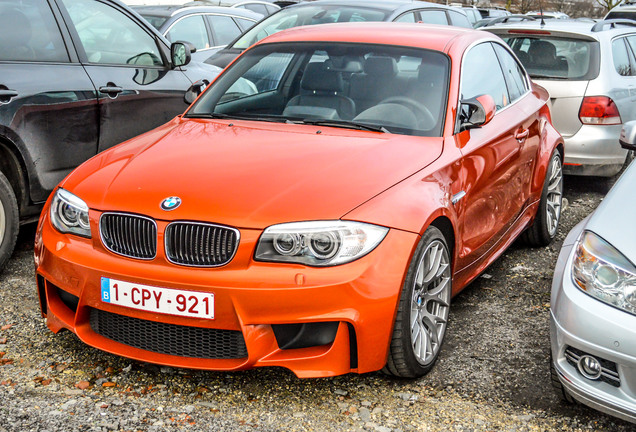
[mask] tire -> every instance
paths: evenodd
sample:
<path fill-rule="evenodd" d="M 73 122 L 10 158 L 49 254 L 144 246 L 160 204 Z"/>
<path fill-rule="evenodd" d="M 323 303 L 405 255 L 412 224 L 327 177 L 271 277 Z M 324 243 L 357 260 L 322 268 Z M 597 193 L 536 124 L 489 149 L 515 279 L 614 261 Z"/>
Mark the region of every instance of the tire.
<path fill-rule="evenodd" d="M 532 225 L 523 233 L 523 239 L 528 245 L 537 247 L 549 245 L 557 234 L 561 214 L 563 190 L 563 183 L 562 160 L 560 152 L 556 149 L 550 159 L 544 182 L 544 185 L 537 213 Z"/>
<path fill-rule="evenodd" d="M 18 206 L 16 198 L 12 188 L 9 182 L 4 175 L 0 171 L 0 273 L 12 254 L 14 249 L 18 234 L 19 226 L 19 219 Z"/>
<path fill-rule="evenodd" d="M 403 378 L 416 378 L 424 375 L 431 370 L 438 357 L 444 338 L 449 312 L 452 287 L 450 254 L 446 240 L 440 230 L 432 226 L 426 230 L 415 251 L 402 290 L 386 365 L 382 371 L 387 374 Z"/>
<path fill-rule="evenodd" d="M 551 384 L 552 386 L 562 400 L 570 404 L 576 404 L 576 400 L 566 391 L 561 382 L 558 375 L 553 363 L 552 356 L 550 356 L 550 362 Z"/>

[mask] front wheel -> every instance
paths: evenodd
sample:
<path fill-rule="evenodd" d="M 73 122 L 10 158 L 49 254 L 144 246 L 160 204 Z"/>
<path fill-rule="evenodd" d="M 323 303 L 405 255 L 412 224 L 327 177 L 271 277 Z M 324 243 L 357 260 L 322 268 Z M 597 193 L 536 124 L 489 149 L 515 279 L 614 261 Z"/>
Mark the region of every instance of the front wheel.
<path fill-rule="evenodd" d="M 383 372 L 402 378 L 414 378 L 422 376 L 430 371 L 438 357 L 447 326 L 452 286 L 449 248 L 441 231 L 432 226 L 427 229 L 419 243 L 410 265 L 404 285 L 403 285 L 387 362 Z"/>
<path fill-rule="evenodd" d="M 530 246 L 548 246 L 556 236 L 560 219 L 562 206 L 563 184 L 562 159 L 559 151 L 555 150 L 551 157 L 546 174 L 544 185 L 539 205 L 535 219 L 533 223 L 524 233 L 523 238 Z"/>
<path fill-rule="evenodd" d="M 9 182 L 4 175 L 0 171 L 0 270 L 1 272 L 5 264 L 12 254 L 17 238 L 18 232 L 18 219 L 19 221 L 18 207 L 14 192 Z"/>

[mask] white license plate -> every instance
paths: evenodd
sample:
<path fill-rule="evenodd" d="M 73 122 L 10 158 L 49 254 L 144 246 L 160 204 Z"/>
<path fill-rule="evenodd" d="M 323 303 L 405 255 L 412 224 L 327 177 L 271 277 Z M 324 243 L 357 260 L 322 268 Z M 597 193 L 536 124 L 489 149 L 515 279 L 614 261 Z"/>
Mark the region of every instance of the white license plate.
<path fill-rule="evenodd" d="M 209 319 L 214 319 L 214 294 L 210 293 L 164 288 L 138 284 L 101 277 L 101 301 L 108 303 L 146 311 L 181 316 Z"/>

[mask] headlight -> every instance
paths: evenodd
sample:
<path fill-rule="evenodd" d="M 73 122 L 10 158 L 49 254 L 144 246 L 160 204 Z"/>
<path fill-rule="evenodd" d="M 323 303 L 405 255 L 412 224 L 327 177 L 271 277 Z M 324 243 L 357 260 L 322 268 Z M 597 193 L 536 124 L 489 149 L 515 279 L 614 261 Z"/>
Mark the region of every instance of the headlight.
<path fill-rule="evenodd" d="M 275 225 L 266 229 L 259 240 L 255 256 L 255 260 L 296 263 L 312 266 L 333 266 L 353 261 L 365 255 L 374 249 L 384 238 L 388 232 L 388 228 L 363 223 L 343 221 L 318 221 L 314 222 L 301 222 Z"/>
<path fill-rule="evenodd" d="M 56 229 L 63 233 L 70 233 L 90 238 L 91 236 L 88 212 L 88 207 L 84 201 L 66 190 L 60 188 L 56 191 L 51 204 L 50 212 L 51 222 Z"/>
<path fill-rule="evenodd" d="M 604 240 L 591 232 L 586 231 L 578 241 L 574 258 L 572 274 L 574 282 L 580 289 L 602 301 L 636 315 L 636 268 L 625 256 Z"/>

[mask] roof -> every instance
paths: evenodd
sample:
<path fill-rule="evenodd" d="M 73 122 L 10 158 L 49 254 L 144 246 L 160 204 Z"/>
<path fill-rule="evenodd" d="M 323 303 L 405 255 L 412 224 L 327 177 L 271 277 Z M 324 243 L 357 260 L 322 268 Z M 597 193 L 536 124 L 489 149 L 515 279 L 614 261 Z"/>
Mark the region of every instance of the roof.
<path fill-rule="evenodd" d="M 457 27 L 440 25 L 381 22 L 367 22 L 363 23 L 347 23 L 325 24 L 297 27 L 276 33 L 262 40 L 257 44 L 268 43 L 291 42 L 346 42 L 380 44 L 417 47 L 431 49 L 445 52 L 451 41 L 465 40 L 466 46 L 476 40 L 497 40 L 499 39 L 485 32 Z"/>
<path fill-rule="evenodd" d="M 184 13 L 213 13 L 237 16 L 259 20 L 263 18 L 261 15 L 246 9 L 217 6 L 193 6 L 171 5 L 153 5 L 151 6 L 131 6 L 131 8 L 141 15 L 148 15 L 160 17 L 169 17 Z"/>
<path fill-rule="evenodd" d="M 297 7 L 301 7 L 313 5 L 327 5 L 350 6 L 359 6 L 377 9 L 389 12 L 400 9 L 415 9 L 434 8 L 451 9 L 456 10 L 456 8 L 440 4 L 418 0 L 316 0 L 318 1 L 305 2 L 301 2 L 288 7 L 288 8 Z"/>

